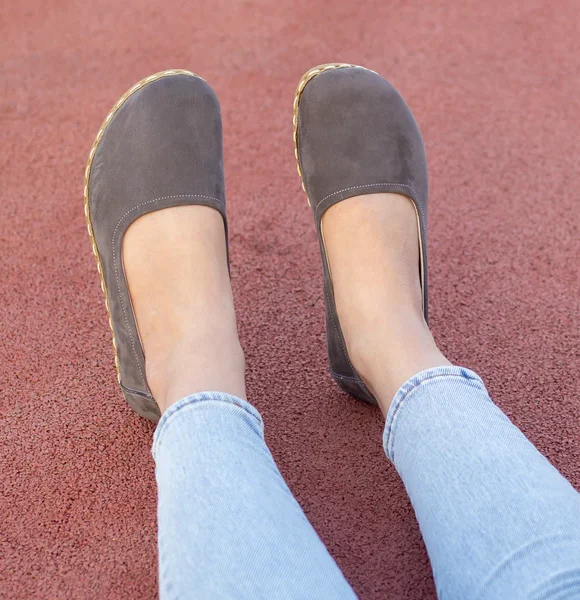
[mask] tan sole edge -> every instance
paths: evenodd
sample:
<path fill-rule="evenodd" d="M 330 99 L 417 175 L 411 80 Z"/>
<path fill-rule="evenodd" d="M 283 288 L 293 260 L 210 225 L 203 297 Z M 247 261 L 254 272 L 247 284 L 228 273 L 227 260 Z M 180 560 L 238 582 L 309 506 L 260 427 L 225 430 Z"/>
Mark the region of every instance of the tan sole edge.
<path fill-rule="evenodd" d="M 300 167 L 298 152 L 298 110 L 300 98 L 304 89 L 309 82 L 318 75 L 326 71 L 343 68 L 358 68 L 378 74 L 370 69 L 358 65 L 343 63 L 327 63 L 315 67 L 306 72 L 300 80 L 295 93 L 293 108 L 293 134 L 295 154 L 297 170 L 301 180 L 302 188 L 306 196 L 308 204 L 311 208 L 311 203 L 306 191 Z M 420 219 L 418 210 L 414 202 L 412 202 L 416 214 L 419 237 L 420 275 L 422 292 L 424 289 L 424 269 L 423 252 Z M 424 294 L 422 294 L 422 307 L 424 313 Z M 330 270 L 330 265 L 328 265 L 329 275 L 332 277 Z"/>
<path fill-rule="evenodd" d="M 305 73 L 300 80 L 296 90 L 293 106 L 293 133 L 297 170 L 301 180 L 303 191 L 305 192 L 308 204 L 311 206 L 311 202 L 307 195 L 300 167 L 298 153 L 298 110 L 300 98 L 305 87 L 314 77 L 326 71 L 343 68 L 359 68 L 367 70 L 367 68 L 356 65 L 344 63 L 328 63 L 314 67 Z"/>
<path fill-rule="evenodd" d="M 187 75 L 201 79 L 203 79 L 190 71 L 175 69 L 160 72 L 149 76 L 143 79 L 134 85 L 120 97 L 103 122 L 98 132 L 90 151 L 87 166 L 85 171 L 84 190 L 84 208 L 88 232 L 97 264 L 97 268 L 101 282 L 101 286 L 105 299 L 105 304 L 107 311 L 112 337 L 118 381 L 121 382 L 120 369 L 114 330 L 112 320 L 109 303 L 108 291 L 104 278 L 102 265 L 94 236 L 90 212 L 89 197 L 89 186 L 91 166 L 99 143 L 107 126 L 115 114 L 130 96 L 131 96 L 146 85 L 164 77 L 176 75 Z"/>

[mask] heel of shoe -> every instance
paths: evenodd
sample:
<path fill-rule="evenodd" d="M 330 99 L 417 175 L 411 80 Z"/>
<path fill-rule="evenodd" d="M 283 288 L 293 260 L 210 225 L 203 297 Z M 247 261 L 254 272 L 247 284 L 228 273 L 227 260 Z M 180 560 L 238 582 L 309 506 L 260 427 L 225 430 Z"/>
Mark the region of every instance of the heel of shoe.
<path fill-rule="evenodd" d="M 121 383 L 122 391 L 129 406 L 138 414 L 142 417 L 157 424 L 161 416 L 160 410 L 156 402 L 148 396 L 137 391 L 127 388 Z"/>

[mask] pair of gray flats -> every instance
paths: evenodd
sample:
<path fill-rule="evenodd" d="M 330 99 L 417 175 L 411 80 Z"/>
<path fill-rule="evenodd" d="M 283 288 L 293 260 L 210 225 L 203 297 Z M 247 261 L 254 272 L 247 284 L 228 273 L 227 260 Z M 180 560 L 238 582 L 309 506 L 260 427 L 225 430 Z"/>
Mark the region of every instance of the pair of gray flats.
<path fill-rule="evenodd" d="M 160 412 L 146 381 L 145 359 L 123 266 L 121 251 L 123 235 L 135 220 L 149 212 L 180 205 L 206 205 L 219 211 L 227 228 L 221 117 L 219 102 L 212 88 L 199 76 L 184 70 L 169 70 L 151 76 L 137 83 L 120 98 L 106 118 L 91 149 L 85 176 L 84 199 L 88 230 L 96 260 L 112 332 L 118 379 L 127 402 L 138 414 L 152 421 L 159 420 Z M 376 400 L 352 366 L 339 322 L 321 228 L 321 217 L 329 207 L 350 197 L 371 193 L 394 192 L 410 198 L 416 210 L 420 244 L 420 271 L 425 319 L 427 315 L 427 248 L 426 244 L 428 177 L 423 141 L 411 111 L 394 87 L 376 73 L 365 68 L 346 64 L 326 64 L 311 69 L 300 79 L 294 102 L 294 137 L 298 171 L 313 213 L 323 261 L 328 353 L 332 376 L 343 389 L 361 400 L 376 404 Z"/>

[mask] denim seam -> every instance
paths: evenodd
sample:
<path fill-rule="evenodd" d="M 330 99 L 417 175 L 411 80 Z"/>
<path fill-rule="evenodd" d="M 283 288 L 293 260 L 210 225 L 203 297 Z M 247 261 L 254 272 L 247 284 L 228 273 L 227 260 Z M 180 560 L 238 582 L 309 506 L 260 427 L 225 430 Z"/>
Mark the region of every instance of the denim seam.
<path fill-rule="evenodd" d="M 405 393 L 403 397 L 399 399 L 399 400 L 395 408 L 387 432 L 386 447 L 387 455 L 394 464 L 394 432 L 395 420 L 400 409 L 405 402 L 415 391 L 419 389 L 420 383 L 417 383 L 412 389 Z"/>
<path fill-rule="evenodd" d="M 465 376 L 453 373 L 435 373 L 417 381 L 412 383 L 408 382 L 402 385 L 403 396 L 398 399 L 388 423 L 385 435 L 385 450 L 390 460 L 394 463 L 394 450 L 395 420 L 402 406 L 409 397 L 416 391 L 425 384 L 432 382 L 437 379 L 459 379 L 463 381 L 468 380 L 475 382 L 477 387 L 483 386 L 480 378 L 471 375 Z M 410 389 L 405 389 L 408 385 Z"/>
<path fill-rule="evenodd" d="M 240 408 L 254 419 L 263 429 L 263 421 L 251 411 L 234 396 L 223 393 L 201 392 L 203 393 L 194 394 L 183 398 L 168 409 L 169 413 L 164 420 L 164 414 L 154 435 L 154 442 L 152 451 L 154 459 L 161 445 L 162 438 L 166 430 L 169 423 L 173 421 L 175 416 L 179 414 L 184 409 L 209 401 L 213 401 L 236 406 Z"/>

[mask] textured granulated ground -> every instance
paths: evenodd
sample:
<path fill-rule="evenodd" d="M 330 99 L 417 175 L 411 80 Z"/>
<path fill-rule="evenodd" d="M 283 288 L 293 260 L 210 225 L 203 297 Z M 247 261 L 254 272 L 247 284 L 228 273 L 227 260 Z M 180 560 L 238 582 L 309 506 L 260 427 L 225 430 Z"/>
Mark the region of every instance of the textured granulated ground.
<path fill-rule="evenodd" d="M 265 418 L 268 442 L 292 490 L 362 599 L 434 598 L 434 586 L 420 534 L 400 480 L 382 454 L 380 413 L 342 394 L 327 376 L 320 260 L 313 223 L 295 169 L 292 136 L 293 91 L 303 71 L 321 62 L 352 61 L 383 73 L 403 93 L 419 121 L 426 143 L 431 175 L 430 241 L 431 321 L 436 338 L 450 358 L 481 373 L 496 401 L 575 486 L 580 486 L 580 340 L 579 259 L 580 41 L 576 0 L 561 0 L 556 10 L 545 1 L 412 1 L 314 2 L 310 0 L 182 2 L 24 0 L 3 5 L 0 23 L 0 340 L 0 369 L 2 412 L 2 535 L 0 596 L 4 598 L 153 598 L 156 594 L 156 494 L 150 448 L 153 426 L 137 417 L 124 404 L 117 385 L 105 309 L 85 227 L 82 202 L 83 169 L 99 124 L 120 95 L 139 79 L 166 68 L 186 68 L 202 74 L 217 91 L 223 110 L 234 288 L 242 340 L 247 355 L 249 396 Z"/>

